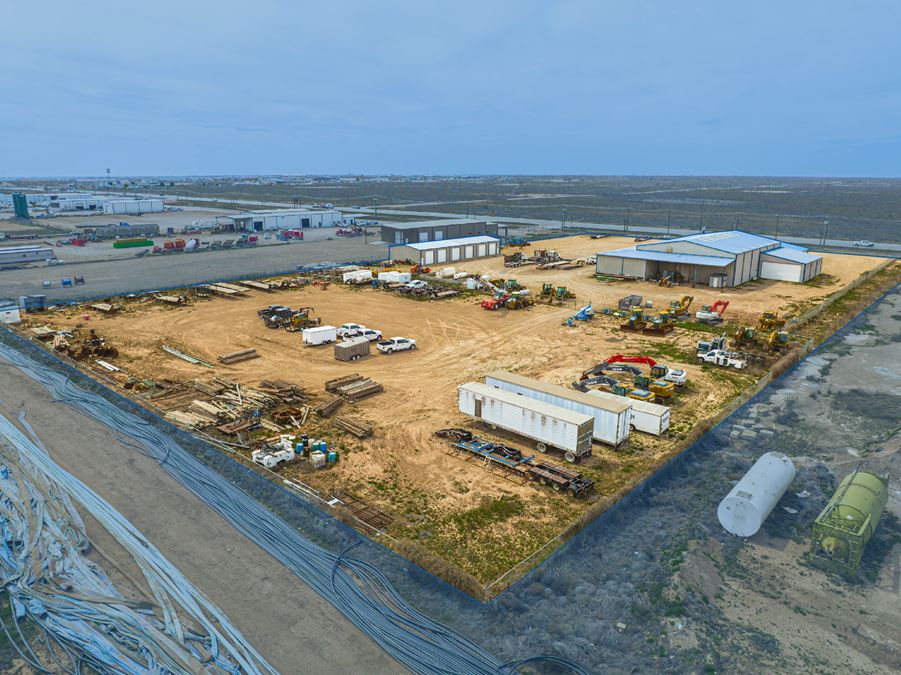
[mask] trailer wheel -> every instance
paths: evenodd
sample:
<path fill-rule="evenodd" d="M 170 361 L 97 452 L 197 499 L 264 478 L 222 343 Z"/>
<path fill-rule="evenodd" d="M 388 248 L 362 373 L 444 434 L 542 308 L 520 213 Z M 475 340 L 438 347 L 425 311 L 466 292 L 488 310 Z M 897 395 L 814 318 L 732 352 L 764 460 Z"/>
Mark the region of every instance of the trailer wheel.
<path fill-rule="evenodd" d="M 561 486 L 560 483 L 556 482 L 554 482 L 553 487 L 554 491 L 558 492 L 561 490 Z"/>
<path fill-rule="evenodd" d="M 545 476 L 541 476 L 543 477 L 540 477 L 540 481 L 541 485 L 545 485 L 546 486 L 548 482 L 548 480 Z"/>
<path fill-rule="evenodd" d="M 576 498 L 577 494 L 576 490 L 573 488 L 569 488 L 567 491 L 567 495 L 572 498 Z"/>
<path fill-rule="evenodd" d="M 542 452 L 542 453 L 546 452 L 547 448 L 546 444 L 542 442 L 538 442 L 536 446 L 537 451 Z"/>
<path fill-rule="evenodd" d="M 577 458 L 576 457 L 574 453 L 570 452 L 566 452 L 564 455 L 564 459 L 568 462 L 571 463 L 575 463 Z"/>

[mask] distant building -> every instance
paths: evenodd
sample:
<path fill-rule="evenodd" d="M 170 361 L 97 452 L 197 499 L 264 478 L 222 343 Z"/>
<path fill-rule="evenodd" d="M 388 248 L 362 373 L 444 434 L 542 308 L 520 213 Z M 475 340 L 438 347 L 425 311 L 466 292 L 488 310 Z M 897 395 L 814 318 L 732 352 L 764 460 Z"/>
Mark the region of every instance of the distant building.
<path fill-rule="evenodd" d="M 226 217 L 234 220 L 235 231 L 256 231 L 338 227 L 344 223 L 343 215 L 340 211 L 333 209 L 314 210 L 310 209 L 283 209 L 277 210 L 253 211 Z"/>
<path fill-rule="evenodd" d="M 496 237 L 498 233 L 498 224 L 483 220 L 463 218 L 464 219 L 447 219 L 424 221 L 416 221 L 401 223 L 381 223 L 381 240 L 389 244 L 402 244 L 437 241 L 465 237 L 485 235 Z"/>
<path fill-rule="evenodd" d="M 61 195 L 47 202 L 48 211 L 55 212 L 101 211 L 108 198 L 93 196 L 79 196 Z"/>
<path fill-rule="evenodd" d="M 757 278 L 801 282 L 807 281 L 822 273 L 822 257 L 809 252 L 806 248 L 781 242 L 774 239 L 738 230 L 691 235 L 657 242 L 642 243 L 632 247 L 597 253 L 597 274 L 645 279 L 656 279 L 675 273 L 688 283 L 707 284 L 714 287 L 735 287 Z"/>
<path fill-rule="evenodd" d="M 146 213 L 162 212 L 164 209 L 163 199 L 153 198 L 146 199 L 128 198 L 121 199 L 109 199 L 103 203 L 103 210 L 105 214 L 128 215 L 140 215 Z"/>
<path fill-rule="evenodd" d="M 436 265 L 499 255 L 500 251 L 500 241 L 496 237 L 484 236 L 477 236 L 427 242 L 418 242 L 400 245 L 389 245 L 388 260 L 411 260 L 415 264 L 426 266 Z"/>

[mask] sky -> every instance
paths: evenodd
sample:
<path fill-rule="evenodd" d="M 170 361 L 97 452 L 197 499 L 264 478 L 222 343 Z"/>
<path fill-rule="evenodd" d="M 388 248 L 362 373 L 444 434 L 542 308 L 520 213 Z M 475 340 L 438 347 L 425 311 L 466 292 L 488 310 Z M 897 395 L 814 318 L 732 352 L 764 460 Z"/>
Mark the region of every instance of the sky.
<path fill-rule="evenodd" d="M 666 1 L 549 0 L 357 1 L 197 0 L 137 2 L 82 0 L 0 0 L 0 176 L 120 175 L 287 174 L 561 174 L 899 176 L 901 155 L 901 7 L 892 1 Z"/>

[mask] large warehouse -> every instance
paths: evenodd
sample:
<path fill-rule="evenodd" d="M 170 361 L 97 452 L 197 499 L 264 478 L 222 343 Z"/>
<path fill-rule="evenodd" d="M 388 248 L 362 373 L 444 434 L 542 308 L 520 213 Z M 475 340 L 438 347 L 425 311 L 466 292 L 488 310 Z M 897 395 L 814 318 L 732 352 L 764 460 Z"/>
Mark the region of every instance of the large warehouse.
<path fill-rule="evenodd" d="M 389 244 L 403 244 L 436 241 L 483 235 L 496 237 L 498 233 L 498 224 L 482 220 L 463 218 L 461 219 L 446 219 L 426 221 L 415 221 L 403 223 L 387 223 L 381 224 L 381 240 Z"/>
<path fill-rule="evenodd" d="M 410 260 L 415 264 L 426 266 L 455 262 L 499 255 L 500 249 L 500 241 L 496 237 L 484 236 L 477 236 L 429 242 L 420 242 L 401 245 L 389 245 L 388 260 Z"/>
<path fill-rule="evenodd" d="M 254 231 L 337 227 L 343 225 L 343 216 L 341 212 L 333 209 L 323 210 L 301 209 L 284 209 L 280 210 L 265 210 L 248 212 L 229 217 L 234 221 L 235 231 Z"/>
<path fill-rule="evenodd" d="M 808 281 L 822 272 L 822 257 L 811 253 L 807 249 L 770 238 L 738 230 L 692 235 L 597 253 L 597 274 L 611 276 L 646 279 L 657 279 L 674 274 L 682 281 L 719 287 L 734 287 L 757 278 L 799 282 Z"/>

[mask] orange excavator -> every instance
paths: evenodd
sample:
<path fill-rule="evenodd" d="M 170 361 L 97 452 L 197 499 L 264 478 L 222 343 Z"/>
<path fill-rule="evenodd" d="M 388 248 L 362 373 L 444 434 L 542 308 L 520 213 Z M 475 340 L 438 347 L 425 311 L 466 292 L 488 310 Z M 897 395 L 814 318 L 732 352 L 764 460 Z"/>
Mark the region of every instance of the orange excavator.
<path fill-rule="evenodd" d="M 431 272 L 431 267 L 424 267 L 419 264 L 411 266 L 410 273 L 413 274 L 427 274 Z"/>
<path fill-rule="evenodd" d="M 728 300 L 717 299 L 712 305 L 704 305 L 701 310 L 696 313 L 696 319 L 703 322 L 716 323 L 720 322 L 725 311 L 729 304 Z"/>

